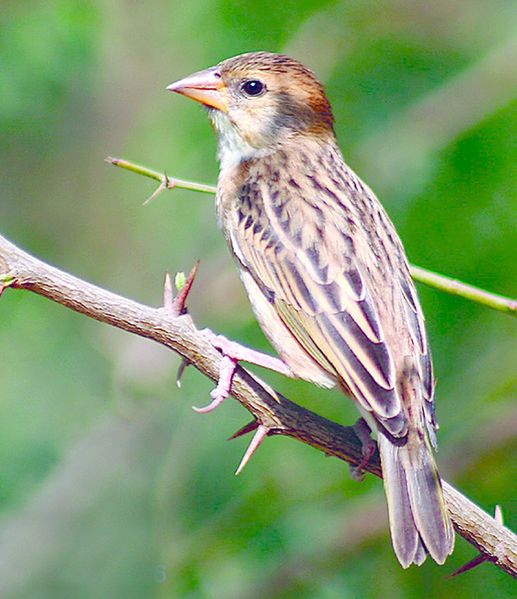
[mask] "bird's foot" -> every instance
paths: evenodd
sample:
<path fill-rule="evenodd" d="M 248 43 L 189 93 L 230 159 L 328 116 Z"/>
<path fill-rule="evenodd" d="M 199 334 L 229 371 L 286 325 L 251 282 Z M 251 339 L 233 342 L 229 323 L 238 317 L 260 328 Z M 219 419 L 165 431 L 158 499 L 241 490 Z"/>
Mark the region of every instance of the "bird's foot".
<path fill-rule="evenodd" d="M 363 458 L 357 466 L 350 466 L 350 474 L 354 480 L 361 481 L 364 479 L 364 469 L 374 454 L 376 447 L 376 442 L 371 437 L 371 430 L 366 421 L 362 417 L 353 425 L 354 431 L 361 442 Z"/>
<path fill-rule="evenodd" d="M 211 391 L 212 401 L 207 405 L 200 408 L 193 406 L 193 410 L 199 413 L 208 413 L 219 407 L 230 394 L 234 374 L 238 364 L 237 360 L 230 356 L 224 354 L 222 358 L 219 373 L 219 379 L 216 388 Z"/>
<path fill-rule="evenodd" d="M 223 355 L 220 368 L 218 384 L 215 389 L 211 392 L 212 402 L 203 408 L 192 407 L 197 413 L 207 413 L 216 409 L 230 395 L 233 378 L 239 361 L 245 361 L 280 373 L 288 376 L 292 376 L 292 372 L 282 360 L 273 356 L 248 348 L 236 342 L 231 341 L 221 335 L 216 334 L 209 329 L 204 329 L 203 332 L 216 349 L 218 349 Z"/>

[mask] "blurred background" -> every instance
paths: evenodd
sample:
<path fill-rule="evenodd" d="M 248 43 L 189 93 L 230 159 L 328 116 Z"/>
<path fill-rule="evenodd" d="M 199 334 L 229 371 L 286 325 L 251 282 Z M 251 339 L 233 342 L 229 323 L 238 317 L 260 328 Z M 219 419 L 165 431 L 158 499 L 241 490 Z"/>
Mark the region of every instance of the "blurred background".
<path fill-rule="evenodd" d="M 0 233 L 43 259 L 96 284 L 150 305 L 160 305 L 164 272 L 189 271 L 198 257 L 202 263 L 189 305 L 196 322 L 261 350 L 269 347 L 256 324 L 217 226 L 211 196 L 180 190 L 163 194 L 146 208 L 141 203 L 155 190 L 154 182 L 104 164 L 105 155 L 121 156 L 182 178 L 214 183 L 217 175 L 214 138 L 200 105 L 164 91 L 170 82 L 240 52 L 263 49 L 287 52 L 311 66 L 325 83 L 336 114 L 337 133 L 347 161 L 375 189 L 398 228 L 412 262 L 496 292 L 517 295 L 516 117 L 517 7 L 513 0 L 443 0 L 255 1 L 204 0 L 140 2 L 3 0 L 0 18 L 1 155 Z M 511 578 L 488 563 L 454 580 L 446 577 L 476 554 L 460 537 L 454 554 L 443 568 L 431 562 L 403 572 L 390 547 L 381 481 L 368 476 L 362 484 L 352 481 L 345 465 L 291 439 L 275 438 L 266 442 L 239 478 L 233 475 L 249 439 L 226 441 L 250 416 L 232 399 L 210 416 L 195 415 L 189 406 L 207 404 L 212 384 L 191 368 L 186 371 L 180 391 L 174 386 L 179 357 L 156 345 L 80 316 L 31 293 L 6 291 L 0 302 L 0 596 L 22 598 L 277 598 L 515 597 Z M 439 465 L 444 476 L 490 514 L 499 503 L 509 526 L 515 525 L 515 474 L 516 322 L 506 315 L 419 285 L 435 359 L 440 436 Z M 264 377 L 290 398 L 346 425 L 357 420 L 354 406 L 338 394 L 263 372 Z"/>

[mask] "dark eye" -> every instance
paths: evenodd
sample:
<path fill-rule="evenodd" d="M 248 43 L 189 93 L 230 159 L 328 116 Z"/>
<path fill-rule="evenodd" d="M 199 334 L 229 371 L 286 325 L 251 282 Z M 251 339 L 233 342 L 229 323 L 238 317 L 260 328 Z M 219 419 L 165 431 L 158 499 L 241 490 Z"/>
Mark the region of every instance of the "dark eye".
<path fill-rule="evenodd" d="M 266 87 L 260 80 L 248 80 L 244 81 L 241 85 L 241 89 L 247 96 L 254 97 L 261 95 L 266 91 Z"/>

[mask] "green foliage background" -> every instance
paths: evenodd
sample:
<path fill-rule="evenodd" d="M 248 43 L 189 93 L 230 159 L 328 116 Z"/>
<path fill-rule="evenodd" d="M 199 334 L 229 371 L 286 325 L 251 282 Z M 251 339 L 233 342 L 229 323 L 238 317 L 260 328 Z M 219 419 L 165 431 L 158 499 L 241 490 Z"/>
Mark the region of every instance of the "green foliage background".
<path fill-rule="evenodd" d="M 143 208 L 140 204 L 154 189 L 153 183 L 102 163 L 109 153 L 137 161 L 179 177 L 214 183 L 217 173 L 214 138 L 200 106 L 164 91 L 167 83 L 239 52 L 261 49 L 288 52 L 312 66 L 325 82 L 336 113 L 338 135 L 347 160 L 378 193 L 398 227 L 412 262 L 508 295 L 516 295 L 516 101 L 516 3 L 511 0 L 412 1 L 212 0 L 125 2 L 118 0 L 4 2 L 0 17 L 0 159 L 1 163 L 0 232 L 40 257 L 101 286 L 158 306 L 164 271 L 188 271 L 198 257 L 202 264 L 190 305 L 196 322 L 261 349 L 268 347 L 253 318 L 217 226 L 210 197 L 178 189 Z M 461 538 L 454 554 L 442 569 L 432 563 L 402 572 L 390 548 L 380 481 L 369 477 L 362 485 L 352 481 L 344 465 L 290 439 L 270 439 L 239 478 L 233 474 L 248 440 L 224 441 L 250 418 L 233 400 L 208 417 L 195 415 L 189 406 L 207 403 L 211 384 L 193 369 L 186 372 L 181 390 L 173 384 L 179 358 L 159 347 L 97 323 L 29 293 L 8 291 L 0 301 L 0 596 L 21 598 L 146 597 L 216 598 L 515 597 L 511 578 L 488 564 L 454 580 L 446 576 L 475 554 Z M 512 318 L 430 289 L 420 288 L 435 357 L 441 430 L 439 461 L 444 475 L 488 512 L 500 503 L 510 526 L 515 523 L 515 447 L 509 440 L 516 394 L 516 325 Z M 263 373 L 285 395 L 345 424 L 358 417 L 351 403 L 337 394 Z"/>

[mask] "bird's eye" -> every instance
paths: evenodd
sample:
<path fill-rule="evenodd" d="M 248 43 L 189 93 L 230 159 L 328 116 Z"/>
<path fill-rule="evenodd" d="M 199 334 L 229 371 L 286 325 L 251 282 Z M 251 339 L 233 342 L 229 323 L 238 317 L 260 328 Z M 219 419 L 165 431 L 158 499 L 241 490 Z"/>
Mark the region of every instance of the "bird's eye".
<path fill-rule="evenodd" d="M 261 95 L 266 92 L 266 87 L 261 81 L 252 79 L 244 81 L 241 85 L 241 90 L 248 96 L 252 97 L 256 97 Z"/>

